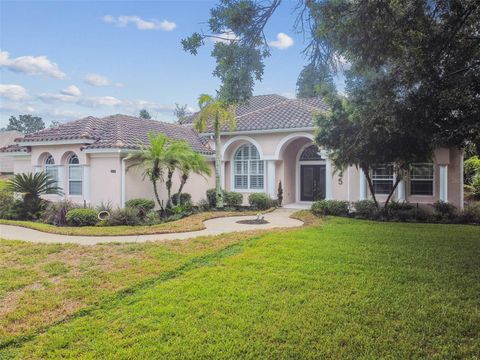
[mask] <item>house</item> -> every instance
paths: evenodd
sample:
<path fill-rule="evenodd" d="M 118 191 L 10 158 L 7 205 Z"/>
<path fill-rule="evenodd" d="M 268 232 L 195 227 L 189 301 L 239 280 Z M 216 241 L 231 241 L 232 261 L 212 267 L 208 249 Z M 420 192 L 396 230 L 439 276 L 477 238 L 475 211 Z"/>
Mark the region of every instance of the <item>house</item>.
<path fill-rule="evenodd" d="M 328 158 L 328 151 L 319 149 L 312 143 L 315 131 L 314 114 L 328 109 L 321 99 L 290 99 L 277 95 L 253 96 L 248 104 L 237 107 L 237 125 L 235 130 L 224 129 L 221 136 L 222 150 L 221 182 L 224 189 L 243 193 L 245 201 L 251 192 L 266 192 L 275 199 L 280 180 L 283 187 L 284 204 L 308 203 L 318 199 L 332 199 L 354 201 L 369 198 L 369 191 L 366 179 L 362 172 L 352 166 L 342 173 L 335 172 Z M 120 207 L 127 200 L 140 197 L 153 198 L 152 184 L 142 177 L 141 169 L 131 167 L 127 155 L 138 148 L 141 143 L 146 144 L 148 131 L 161 132 L 174 139 L 186 139 L 194 149 L 205 156 L 211 165 L 213 175 L 214 143 L 211 132 L 199 134 L 193 128 L 194 117 L 187 118 L 182 124 L 173 124 L 122 115 L 115 115 L 102 118 L 89 117 L 60 125 L 56 128 L 44 130 L 16 139 L 16 145 L 4 148 L 0 151 L 14 157 L 14 173 L 44 170 L 56 178 L 68 199 L 79 203 L 96 204 L 107 202 Z M 430 162 L 413 165 L 408 177 L 402 180 L 394 195 L 397 200 L 423 204 L 431 204 L 439 200 L 447 201 L 458 207 L 463 206 L 463 150 L 442 148 L 436 150 Z M 393 169 L 387 165 L 381 165 L 373 170 L 372 177 L 377 197 L 380 201 L 385 199 L 394 182 Z M 194 202 L 205 198 L 205 190 L 214 187 L 215 175 L 206 178 L 193 174 L 183 190 L 191 194 Z M 166 191 L 164 187 L 160 189 L 160 196 L 166 199 Z M 179 177 L 175 175 L 174 190 L 178 187 Z"/>
<path fill-rule="evenodd" d="M 0 131 L 0 149 L 14 144 L 14 140 L 22 136 L 23 135 L 21 132 L 14 130 L 10 131 Z M 13 157 L 9 156 L 0 156 L 0 175 L 11 174 L 13 173 L 13 166 L 14 162 Z"/>

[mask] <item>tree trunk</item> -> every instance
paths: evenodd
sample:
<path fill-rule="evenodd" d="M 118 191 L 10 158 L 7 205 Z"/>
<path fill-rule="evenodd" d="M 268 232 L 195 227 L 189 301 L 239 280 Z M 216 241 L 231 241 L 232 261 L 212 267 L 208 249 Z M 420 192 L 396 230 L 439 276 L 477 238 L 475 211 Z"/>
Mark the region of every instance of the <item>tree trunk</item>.
<path fill-rule="evenodd" d="M 216 202 L 217 208 L 223 209 L 224 205 L 223 200 L 223 195 L 221 185 L 221 147 L 220 130 L 220 126 L 215 126 L 215 174 L 216 188 L 215 186 L 216 192 Z"/>
<path fill-rule="evenodd" d="M 369 166 L 364 166 L 366 167 L 362 167 L 362 171 L 363 171 L 366 177 L 369 188 L 371 194 L 376 207 L 378 209 L 380 208 L 378 202 L 376 198 L 372 180 L 370 176 L 369 170 Z"/>
<path fill-rule="evenodd" d="M 401 179 L 401 177 L 399 176 L 397 176 L 393 187 L 389 195 L 388 196 L 386 201 L 384 205 L 384 209 L 386 210 L 389 202 L 399 183 Z"/>
<path fill-rule="evenodd" d="M 159 197 L 157 186 L 157 181 L 153 181 L 152 179 L 153 188 L 154 192 L 157 202 L 159 205 L 161 211 L 163 211 L 164 210 L 163 205 Z"/>
<path fill-rule="evenodd" d="M 180 201 L 180 196 L 182 192 L 183 188 L 187 181 L 189 176 L 186 174 L 182 174 L 181 179 L 180 185 L 177 193 L 178 201 Z"/>
<path fill-rule="evenodd" d="M 172 184 L 173 172 L 172 170 L 168 170 L 166 185 L 167 189 L 167 196 L 168 198 L 166 208 L 171 208 L 171 192 Z"/>

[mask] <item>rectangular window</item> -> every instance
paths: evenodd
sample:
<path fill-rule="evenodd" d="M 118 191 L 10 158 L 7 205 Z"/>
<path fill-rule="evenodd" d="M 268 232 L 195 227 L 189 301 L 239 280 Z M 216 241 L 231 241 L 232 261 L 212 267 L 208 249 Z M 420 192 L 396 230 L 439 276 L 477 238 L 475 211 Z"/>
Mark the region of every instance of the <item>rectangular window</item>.
<path fill-rule="evenodd" d="M 433 195 L 434 179 L 434 168 L 432 163 L 425 163 L 423 164 L 413 164 L 410 169 L 410 191 L 411 195 L 425 195 L 429 196 Z"/>
<path fill-rule="evenodd" d="M 394 178 L 393 166 L 389 165 L 382 165 L 372 168 L 372 181 L 375 194 L 387 195 L 391 192 L 393 188 Z"/>
<path fill-rule="evenodd" d="M 45 173 L 52 178 L 56 183 L 58 187 L 58 170 L 57 166 L 53 165 L 46 165 L 45 168 Z"/>
<path fill-rule="evenodd" d="M 69 195 L 82 195 L 83 170 L 81 165 L 69 165 L 68 169 L 69 181 Z"/>

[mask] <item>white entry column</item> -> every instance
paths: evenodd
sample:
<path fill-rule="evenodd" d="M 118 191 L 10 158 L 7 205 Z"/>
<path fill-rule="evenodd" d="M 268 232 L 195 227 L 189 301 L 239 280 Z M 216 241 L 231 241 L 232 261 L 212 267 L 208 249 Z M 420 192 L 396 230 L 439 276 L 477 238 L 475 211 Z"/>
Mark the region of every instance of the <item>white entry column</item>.
<path fill-rule="evenodd" d="M 440 201 L 447 202 L 448 202 L 448 165 L 439 165 L 439 186 L 440 188 L 439 193 L 439 197 Z"/>
<path fill-rule="evenodd" d="M 367 200 L 367 188 L 368 186 L 367 179 L 363 171 L 364 170 L 359 169 L 359 175 L 360 179 L 359 183 L 360 185 L 359 194 L 359 200 Z"/>
<path fill-rule="evenodd" d="M 83 186 L 82 193 L 83 191 L 83 196 L 84 202 L 85 200 L 87 204 L 90 203 L 90 166 L 84 164 L 83 169 L 83 180 L 82 184 Z"/>
<path fill-rule="evenodd" d="M 401 179 L 397 186 L 397 200 L 401 202 L 404 202 L 406 199 L 406 185 L 404 179 Z"/>
<path fill-rule="evenodd" d="M 333 170 L 332 164 L 329 158 L 327 156 L 325 165 L 326 180 L 325 185 L 326 189 L 325 196 L 326 200 L 330 200 L 333 198 L 332 185 L 333 173 L 332 168 Z"/>
<path fill-rule="evenodd" d="M 267 165 L 267 191 L 270 197 L 274 199 L 277 197 L 275 185 L 276 172 L 275 167 L 275 160 L 268 160 L 266 161 Z"/>

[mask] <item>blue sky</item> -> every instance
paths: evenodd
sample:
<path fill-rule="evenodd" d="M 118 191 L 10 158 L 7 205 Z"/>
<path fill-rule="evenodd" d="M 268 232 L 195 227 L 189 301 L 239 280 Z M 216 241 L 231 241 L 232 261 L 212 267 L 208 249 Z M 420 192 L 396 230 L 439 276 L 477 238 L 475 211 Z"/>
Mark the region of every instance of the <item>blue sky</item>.
<path fill-rule="evenodd" d="M 145 108 L 158 120 L 173 121 L 174 103 L 187 104 L 194 110 L 200 93 L 214 94 L 220 82 L 211 75 L 216 62 L 210 55 L 211 44 L 201 49 L 197 57 L 182 51 L 180 40 L 195 31 L 207 30 L 205 22 L 209 16 L 209 9 L 213 7 L 213 1 L 6 1 L 0 0 L 0 127 L 6 126 L 10 115 L 29 113 L 41 116 L 47 124 L 53 120 L 63 122 L 89 115 L 100 116 L 118 113 L 137 114 L 140 108 Z M 255 85 L 255 94 L 274 93 L 294 97 L 297 77 L 306 61 L 301 53 L 304 46 L 302 34 L 296 34 L 293 28 L 295 1 L 285 1 L 271 20 L 266 30 L 267 40 L 274 41 L 270 57 L 267 61 L 263 80 Z"/>

